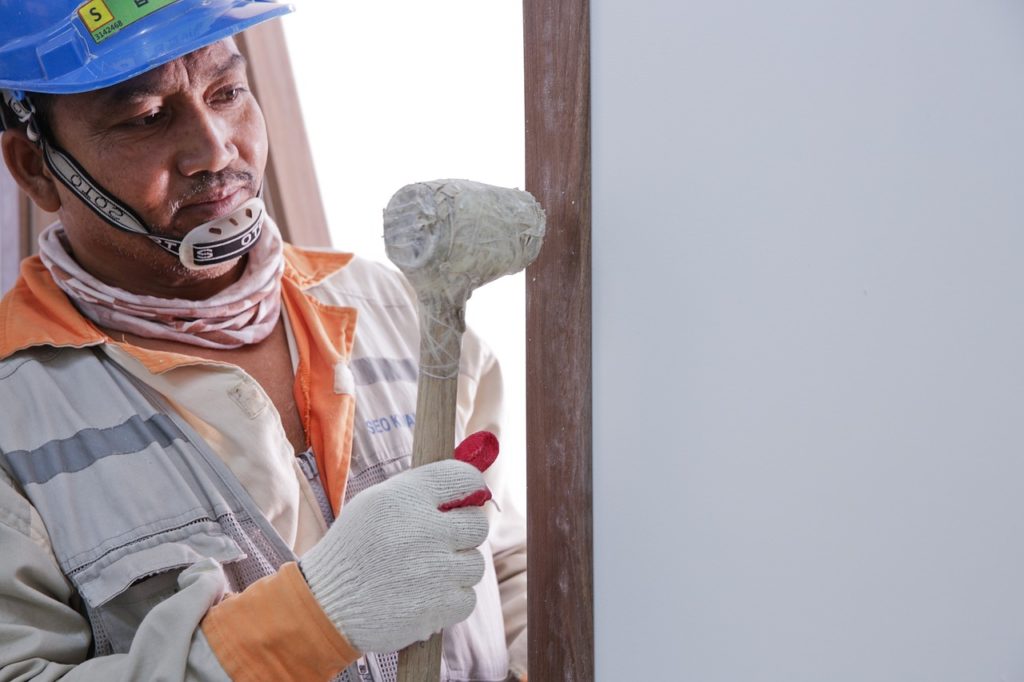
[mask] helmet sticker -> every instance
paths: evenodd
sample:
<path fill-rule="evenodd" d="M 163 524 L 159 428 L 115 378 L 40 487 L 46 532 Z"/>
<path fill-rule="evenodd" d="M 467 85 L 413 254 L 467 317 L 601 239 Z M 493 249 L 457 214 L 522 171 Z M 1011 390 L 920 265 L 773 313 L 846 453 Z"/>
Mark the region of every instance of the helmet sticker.
<path fill-rule="evenodd" d="M 100 43 L 112 36 L 122 29 L 162 8 L 177 2 L 179 0 L 89 0 L 78 9 L 78 16 L 96 43 Z"/>

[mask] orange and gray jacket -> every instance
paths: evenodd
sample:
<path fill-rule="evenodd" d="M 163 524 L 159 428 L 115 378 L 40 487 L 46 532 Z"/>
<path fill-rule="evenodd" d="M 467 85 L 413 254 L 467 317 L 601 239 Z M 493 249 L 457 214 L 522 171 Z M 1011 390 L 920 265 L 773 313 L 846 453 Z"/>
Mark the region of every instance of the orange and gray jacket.
<path fill-rule="evenodd" d="M 296 458 L 268 396 L 241 368 L 185 355 L 146 350 L 108 336 L 79 315 L 36 258 L 25 262 L 17 285 L 0 304 L 0 664 L 0 679 L 158 679 L 233 680 L 394 679 L 394 655 L 358 653 L 330 624 L 309 591 L 293 561 L 321 537 L 347 498 L 409 466 L 415 399 L 417 332 L 414 302 L 402 280 L 388 269 L 338 253 L 304 251 L 289 246 L 282 296 L 295 377 L 295 397 L 311 449 Z M 525 589 L 523 528 L 508 500 L 493 515 L 487 570 L 472 618 L 445 632 L 445 680 L 504 680 L 509 668 L 501 603 L 520 604 Z M 498 427 L 500 373 L 488 350 L 470 333 L 466 337 L 460 381 L 459 426 L 462 433 Z M 500 471 L 489 475 L 497 496 L 502 494 Z M 516 613 L 511 628 L 522 628 Z"/>

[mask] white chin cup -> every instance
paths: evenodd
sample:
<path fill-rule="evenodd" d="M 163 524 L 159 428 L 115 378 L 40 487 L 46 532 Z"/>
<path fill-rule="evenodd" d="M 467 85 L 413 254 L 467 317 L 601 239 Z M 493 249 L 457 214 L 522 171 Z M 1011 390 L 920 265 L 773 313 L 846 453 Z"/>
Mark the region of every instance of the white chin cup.
<path fill-rule="evenodd" d="M 260 197 L 252 197 L 229 214 L 200 225 L 191 230 L 182 240 L 178 254 L 181 263 L 190 269 L 199 270 L 207 268 L 238 258 L 249 250 L 259 239 L 265 214 L 265 205 Z"/>

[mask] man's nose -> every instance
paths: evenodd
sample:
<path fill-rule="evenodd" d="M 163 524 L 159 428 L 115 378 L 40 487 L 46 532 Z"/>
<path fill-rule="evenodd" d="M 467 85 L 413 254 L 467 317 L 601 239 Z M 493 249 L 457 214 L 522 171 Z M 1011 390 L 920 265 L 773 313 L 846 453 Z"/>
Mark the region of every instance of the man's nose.
<path fill-rule="evenodd" d="M 189 112 L 185 125 L 173 134 L 181 135 L 177 163 L 179 172 L 186 176 L 192 176 L 199 173 L 220 171 L 228 167 L 238 156 L 238 150 L 233 140 L 233 127 L 228 119 L 207 108 L 197 108 Z"/>

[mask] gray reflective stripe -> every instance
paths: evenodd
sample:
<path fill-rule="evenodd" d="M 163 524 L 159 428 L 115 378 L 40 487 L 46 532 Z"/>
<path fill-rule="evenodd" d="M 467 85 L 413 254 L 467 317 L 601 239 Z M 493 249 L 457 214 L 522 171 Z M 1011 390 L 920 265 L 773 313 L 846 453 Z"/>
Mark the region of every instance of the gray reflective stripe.
<path fill-rule="evenodd" d="M 83 470 L 99 460 L 114 455 L 124 455 L 140 452 L 154 443 L 165 448 L 175 440 L 184 438 L 182 433 L 166 415 L 156 414 L 146 420 L 134 415 L 120 425 L 104 429 L 85 429 L 66 439 L 51 441 L 36 449 L 10 452 L 5 455 L 14 473 L 23 484 L 44 483 L 61 473 L 73 473 Z"/>
<path fill-rule="evenodd" d="M 415 362 L 409 359 L 367 358 L 359 358 L 352 361 L 349 366 L 352 371 L 358 385 L 367 385 L 387 381 L 407 381 L 416 382 L 418 377 L 417 366 Z"/>

